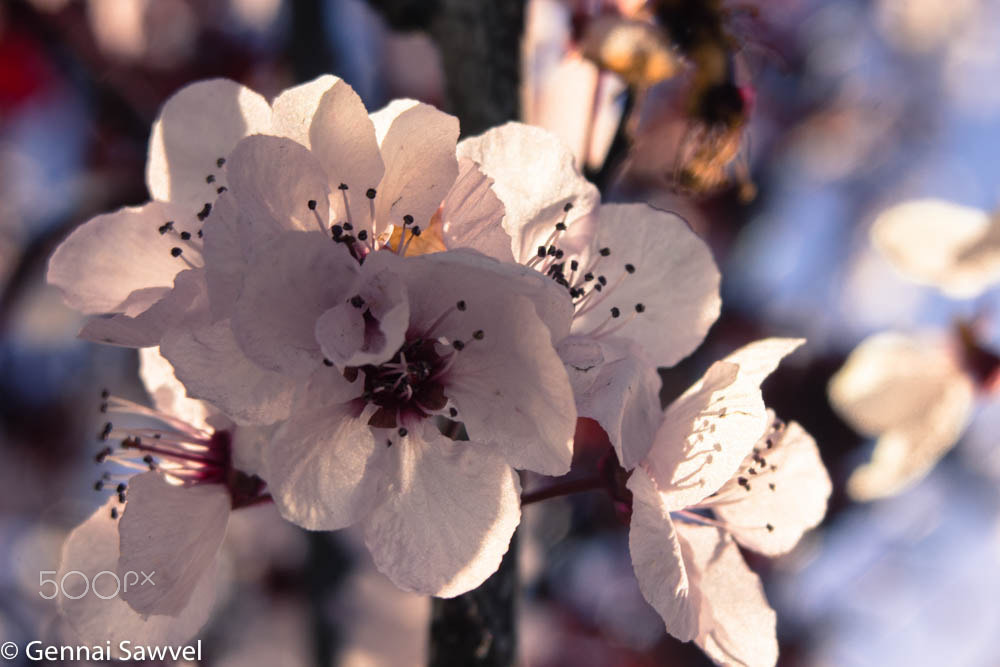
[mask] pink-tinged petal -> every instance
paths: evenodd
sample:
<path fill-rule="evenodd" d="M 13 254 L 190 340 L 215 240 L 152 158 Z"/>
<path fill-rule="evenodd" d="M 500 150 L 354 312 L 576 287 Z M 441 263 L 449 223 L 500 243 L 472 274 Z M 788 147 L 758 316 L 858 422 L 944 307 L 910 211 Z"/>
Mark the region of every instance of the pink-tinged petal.
<path fill-rule="evenodd" d="M 867 339 L 852 352 L 845 364 L 831 380 L 828 391 L 832 406 L 860 433 L 878 438 L 872 460 L 855 470 L 848 482 L 848 494 L 859 500 L 869 500 L 896 494 L 918 481 L 953 447 L 966 427 L 974 405 L 975 389 L 973 381 L 962 369 L 946 341 L 934 336 L 909 336 L 887 331 Z"/>
<path fill-rule="evenodd" d="M 982 210 L 940 200 L 926 199 L 905 202 L 892 207 L 881 213 L 871 228 L 870 235 L 873 244 L 902 275 L 918 283 L 935 286 L 955 298 L 971 298 L 1000 282 L 1000 219 Z"/>
<path fill-rule="evenodd" d="M 603 204 L 596 213 L 597 235 L 594 248 L 610 250 L 610 255 L 600 258 L 592 273 L 606 277 L 607 285 L 600 294 L 592 294 L 578 312 L 573 324 L 573 332 L 582 335 L 622 324 L 616 335 L 630 338 L 640 344 L 655 367 L 672 366 L 692 352 L 701 342 L 720 312 L 721 300 L 719 295 L 720 275 L 708 247 L 679 216 L 641 204 Z M 609 317 L 613 307 L 622 313 L 617 320 Z"/>
<path fill-rule="evenodd" d="M 464 342 L 443 382 L 445 395 L 454 402 L 471 438 L 498 447 L 510 465 L 550 475 L 563 474 L 569 470 L 577 411 L 567 373 L 551 342 L 552 336 L 531 300 L 523 296 L 531 285 L 555 284 L 519 265 L 505 265 L 471 251 L 452 251 L 407 259 L 405 280 L 409 290 L 411 331 Z M 474 337 L 476 331 L 482 331 L 481 340 Z M 461 300 L 465 310 L 455 307 Z"/>
<path fill-rule="evenodd" d="M 358 415 L 350 403 L 337 403 L 326 395 L 310 392 L 304 402 L 316 407 L 297 410 L 276 432 L 270 443 L 264 448 L 264 460 L 270 491 L 279 510 L 286 519 L 309 530 L 335 530 L 354 524 L 369 514 L 378 502 L 379 487 L 386 475 L 385 457 L 386 443 L 377 439 L 367 424 L 368 413 Z M 340 375 L 335 369 L 325 369 L 331 380 Z M 354 393 L 359 395 L 362 389 L 359 385 Z M 340 376 L 339 383 L 347 384 Z"/>
<path fill-rule="evenodd" d="M 630 470 L 646 456 L 662 419 L 659 396 L 661 381 L 654 365 L 641 356 L 641 351 L 625 341 L 599 341 L 571 336 L 556 347 L 567 369 L 574 393 L 578 416 L 596 420 L 605 431 L 622 465 Z"/>
<path fill-rule="evenodd" d="M 173 202 L 193 214 L 201 210 L 206 203 L 215 202 L 218 188 L 226 185 L 226 171 L 218 161 L 226 159 L 239 141 L 249 135 L 268 131 L 271 121 L 271 108 L 263 97 L 236 82 L 224 79 L 213 79 L 193 83 L 181 89 L 166 101 L 152 127 L 146 171 L 147 186 L 153 199 Z"/>
<path fill-rule="evenodd" d="M 252 250 L 250 237 L 241 234 L 241 219 L 238 205 L 232 193 L 224 193 L 217 201 L 211 214 L 203 226 L 203 254 L 205 262 L 205 274 L 212 319 L 216 320 L 229 317 L 235 302 L 240 294 Z"/>
<path fill-rule="evenodd" d="M 241 217 L 239 231 L 252 249 L 262 248 L 284 231 L 320 231 L 327 235 L 330 189 L 325 171 L 315 156 L 301 145 L 287 138 L 262 135 L 255 135 L 240 142 L 232 152 L 228 164 L 230 188 L 238 206 Z"/>
<path fill-rule="evenodd" d="M 347 83 L 333 76 L 327 75 L 286 91 L 274 101 L 275 131 L 291 138 L 309 148 L 323 166 L 331 189 L 332 222 L 342 223 L 350 220 L 358 230 L 364 228 L 370 219 L 371 202 L 365 194 L 371 188 L 377 188 L 385 170 L 372 123 L 360 98 Z M 339 190 L 341 184 L 347 186 L 346 190 Z"/>
<path fill-rule="evenodd" d="M 502 224 L 512 239 L 512 251 L 518 262 L 525 262 L 531 258 L 550 235 L 554 227 L 565 216 L 571 233 L 577 221 L 590 213 L 599 202 L 599 194 L 596 188 L 585 179 L 574 164 L 573 154 L 556 136 L 545 130 L 520 123 L 511 122 L 478 136 L 463 140 L 458 146 L 458 158 L 468 158 L 478 163 L 482 171 L 494 181 L 493 188 L 507 210 Z M 573 205 L 568 213 L 563 210 L 568 203 Z"/>
<path fill-rule="evenodd" d="M 195 586 L 185 607 L 176 615 L 141 615 L 130 607 L 115 591 L 115 583 L 109 574 L 98 575 L 102 572 L 116 573 L 119 556 L 119 523 L 110 517 L 111 509 L 119 507 L 117 496 L 112 495 L 107 502 L 96 510 L 86 521 L 71 532 L 63 546 L 61 565 L 56 577 L 69 595 L 78 599 L 60 595 L 58 599 L 60 613 L 83 644 L 105 647 L 107 641 L 117 650 L 119 641 L 128 640 L 135 645 L 180 645 L 195 635 L 208 619 L 215 599 L 215 567 L 208 568 Z M 73 571 L 82 573 L 88 582 L 97 582 L 84 596 L 84 580 L 79 574 L 67 575 Z"/>
<path fill-rule="evenodd" d="M 278 373 L 261 368 L 242 352 L 233 334 L 229 320 L 222 320 L 213 324 L 195 328 L 174 330 L 168 333 L 161 342 L 161 352 L 174 367 L 177 377 L 186 388 L 188 396 L 206 401 L 240 424 L 269 424 L 287 417 L 291 407 L 295 389 L 295 381 Z"/>
<path fill-rule="evenodd" d="M 392 358 L 403 344 L 409 321 L 409 305 L 407 293 L 402 276 L 392 268 L 403 260 L 391 252 L 376 252 L 368 256 L 362 268 L 357 292 L 347 300 L 326 311 L 316 322 L 316 338 L 325 356 L 340 368 L 370 364 L 377 365 Z"/>
<path fill-rule="evenodd" d="M 359 266 L 342 245 L 336 244 L 325 234 L 309 232 L 285 232 L 259 251 L 248 267 L 242 292 L 234 307 L 232 326 L 236 339 L 244 353 L 264 369 L 300 378 L 308 376 L 322 364 L 323 356 L 315 336 L 316 323 L 320 316 L 333 306 L 343 303 L 357 292 L 356 282 Z"/>
<path fill-rule="evenodd" d="M 741 545 L 768 556 L 777 556 L 790 551 L 799 541 L 804 533 L 818 524 L 825 516 L 832 485 L 814 440 L 798 423 L 791 422 L 785 428 L 769 414 L 773 424 L 754 448 L 754 453 L 743 463 L 738 474 L 744 480 L 734 479 L 721 488 L 718 496 L 706 503 L 728 524 L 730 532 Z"/>
<path fill-rule="evenodd" d="M 776 616 L 767 601 L 759 578 L 746 564 L 735 542 L 719 528 L 690 524 L 677 524 L 677 532 L 693 586 L 697 587 L 701 601 L 698 633 L 694 640 L 716 664 L 752 667 L 773 667 L 778 658 L 778 645 L 776 637 Z"/>
<path fill-rule="evenodd" d="M 171 486 L 159 472 L 148 472 L 133 477 L 129 482 L 127 493 L 128 502 L 119 523 L 120 551 L 117 572 L 124 579 L 126 573 L 143 571 L 149 573 L 156 585 L 134 586 L 121 593 L 122 598 L 137 612 L 148 615 L 156 614 L 177 615 L 185 608 L 206 571 L 214 569 L 217 554 L 225 535 L 231 504 L 229 493 L 222 484 L 186 486 Z"/>
<path fill-rule="evenodd" d="M 515 472 L 485 444 L 473 441 L 450 441 L 441 436 L 433 425 L 424 425 L 398 441 L 389 452 L 394 459 L 394 474 L 384 493 L 385 501 L 372 512 L 365 524 L 365 540 L 377 567 L 402 589 L 442 597 L 452 597 L 477 587 L 497 569 L 520 519 L 520 486 Z"/>
<path fill-rule="evenodd" d="M 207 314 L 208 304 L 203 270 L 186 270 L 176 275 L 173 288 L 145 309 L 133 316 L 121 313 L 108 316 L 97 316 L 90 318 L 79 333 L 80 338 L 94 342 L 129 347 L 148 347 L 158 345 L 167 331 L 184 323 L 197 320 Z"/>
<path fill-rule="evenodd" d="M 269 478 L 264 459 L 264 452 L 267 445 L 280 425 L 273 424 L 265 426 L 236 426 L 232 432 L 232 463 L 234 468 L 249 475 L 255 475 L 265 480 Z"/>
<path fill-rule="evenodd" d="M 768 420 L 760 388 L 761 383 L 777 366 L 781 359 L 802 344 L 803 340 L 771 338 L 751 343 L 711 366 L 704 376 L 666 409 L 663 420 L 646 460 L 647 470 L 655 481 L 668 509 L 677 510 L 698 504 L 732 478 L 765 430 Z"/>
<path fill-rule="evenodd" d="M 477 164 L 464 157 L 459 163 L 459 174 L 454 185 L 442 204 L 441 213 L 443 241 L 448 248 L 470 248 L 503 262 L 515 262 L 511 247 L 511 238 L 502 225 L 505 210 L 503 204 L 492 190 L 493 180 L 484 174 Z"/>
<path fill-rule="evenodd" d="M 634 496 L 629 532 L 629 547 L 633 567 L 643 596 L 663 619 L 667 632 L 681 641 L 690 641 L 697 636 L 699 628 L 699 598 L 692 586 L 682 554 L 675 526 L 654 484 L 643 469 L 638 467 L 628 480 L 628 487 Z"/>
<path fill-rule="evenodd" d="M 381 156 L 385 163 L 385 174 L 378 186 L 375 203 L 376 217 L 375 233 L 380 234 L 390 225 L 402 225 L 404 216 L 412 216 L 414 225 L 426 229 L 458 176 L 456 147 L 459 131 L 458 119 L 428 105 L 418 103 L 397 115 L 380 141 Z"/>
<path fill-rule="evenodd" d="M 178 272 L 188 268 L 188 264 L 170 252 L 176 247 L 182 248 L 184 255 L 196 265 L 201 265 L 201 256 L 196 248 L 180 240 L 178 233 L 184 231 L 194 234 L 200 225 L 193 216 L 174 206 L 158 202 L 152 202 L 140 207 L 126 207 L 115 212 L 96 216 L 73 231 L 56 250 L 49 262 L 47 281 L 61 289 L 69 306 L 86 314 L 124 312 L 126 302 L 133 292 L 153 288 L 170 288 Z M 160 234 L 158 228 L 172 220 L 174 230 Z M 133 315 L 138 306 L 134 302 L 130 307 Z"/>
<path fill-rule="evenodd" d="M 180 419 L 186 423 L 203 430 L 208 428 L 206 419 L 210 413 L 208 405 L 201 401 L 187 397 L 185 388 L 176 377 L 173 367 L 157 347 L 139 349 L 139 375 L 157 410 Z"/>

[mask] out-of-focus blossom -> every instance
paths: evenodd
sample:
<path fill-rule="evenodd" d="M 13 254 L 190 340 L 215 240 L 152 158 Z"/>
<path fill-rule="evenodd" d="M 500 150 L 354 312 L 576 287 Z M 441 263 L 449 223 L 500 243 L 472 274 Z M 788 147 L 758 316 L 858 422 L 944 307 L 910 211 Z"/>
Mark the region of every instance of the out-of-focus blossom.
<path fill-rule="evenodd" d="M 777 658 L 774 614 L 766 601 L 759 579 L 745 564 L 736 543 L 769 555 L 783 554 L 795 545 L 803 533 L 823 519 L 831 485 L 813 440 L 795 423 L 785 428 L 765 409 L 759 386 L 783 358 L 803 342 L 791 339 L 770 339 L 750 344 L 713 365 L 700 380 L 667 408 L 652 448 L 627 481 L 634 498 L 629 541 L 635 572 L 644 596 L 662 617 L 669 633 L 684 641 L 693 640 L 718 664 L 773 665 Z M 703 513 L 712 510 L 715 520 Z"/>
<path fill-rule="evenodd" d="M 968 298 L 976 296 L 1000 281 L 1000 218 L 985 211 L 941 200 L 928 199 L 908 201 L 889 208 L 878 216 L 870 231 L 872 244 L 904 275 L 917 283 L 931 285 L 956 298 Z"/>
<path fill-rule="evenodd" d="M 848 483 L 848 492 L 858 500 L 869 500 L 898 493 L 922 478 L 954 445 L 964 430 L 970 416 L 975 396 L 975 383 L 963 366 L 959 350 L 944 337 L 932 335 L 912 336 L 895 332 L 886 332 L 868 338 L 852 352 L 844 365 L 830 381 L 829 394 L 832 406 L 860 432 L 878 439 L 871 461 L 855 470 Z"/>

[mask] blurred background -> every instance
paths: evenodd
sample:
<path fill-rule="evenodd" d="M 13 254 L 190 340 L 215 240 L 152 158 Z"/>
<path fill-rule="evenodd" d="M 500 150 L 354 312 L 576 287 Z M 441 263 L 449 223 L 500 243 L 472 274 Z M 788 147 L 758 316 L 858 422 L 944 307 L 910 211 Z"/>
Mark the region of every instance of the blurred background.
<path fill-rule="evenodd" d="M 777 612 L 782 665 L 1000 665 L 1000 448 L 995 446 L 1000 409 L 983 398 L 962 441 L 924 481 L 894 499 L 852 504 L 842 490 L 849 472 L 870 456 L 872 444 L 840 421 L 828 404 L 825 386 L 854 346 L 867 335 L 884 329 L 950 331 L 958 321 L 979 321 L 985 348 L 1000 347 L 1000 304 L 996 290 L 961 302 L 903 280 L 870 246 L 867 230 L 881 209 L 909 198 L 938 197 L 987 210 L 995 210 L 1000 182 L 1000 3 L 992 0 L 773 0 L 762 2 L 599 0 L 501 0 L 490 4 L 486 33 L 468 32 L 456 0 L 5 0 L 0 5 L 0 587 L 0 638 L 24 644 L 54 624 L 54 607 L 38 597 L 37 569 L 58 569 L 60 542 L 104 499 L 93 492 L 101 389 L 143 402 L 135 352 L 77 341 L 81 320 L 43 280 L 48 257 L 62 238 L 94 214 L 145 202 L 144 168 L 149 128 L 162 101 L 186 82 L 221 75 L 241 82 L 268 96 L 328 71 L 348 80 L 372 110 L 397 97 L 414 97 L 458 114 L 465 136 L 512 117 L 547 126 L 563 136 L 607 200 L 641 200 L 682 214 L 711 246 L 723 275 L 723 314 L 700 349 L 677 367 L 663 372 L 665 401 L 681 393 L 711 362 L 750 340 L 769 335 L 805 336 L 810 341 L 765 384 L 765 398 L 781 418 L 801 422 L 817 441 L 835 486 L 827 520 L 787 556 L 771 561 L 747 554 Z M 279 520 L 271 506 L 237 512 L 228 534 L 217 612 L 201 635 L 207 665 L 413 665 L 425 662 L 429 601 L 397 592 L 371 565 L 355 534 L 306 534 Z M 627 534 L 607 497 L 594 493 L 530 505 L 520 532 L 519 654 L 524 665 L 705 665 L 701 651 L 666 636 L 660 619 L 641 597 L 628 560 Z M 479 61 L 457 53 L 469 39 L 484 43 Z M 579 466 L 596 466 L 596 452 L 579 451 Z"/>

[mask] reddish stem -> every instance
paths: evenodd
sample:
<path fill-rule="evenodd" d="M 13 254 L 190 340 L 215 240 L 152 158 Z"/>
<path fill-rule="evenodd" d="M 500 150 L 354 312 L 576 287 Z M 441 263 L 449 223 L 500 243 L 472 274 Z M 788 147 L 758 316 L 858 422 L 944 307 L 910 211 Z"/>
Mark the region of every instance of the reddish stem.
<path fill-rule="evenodd" d="M 599 476 L 595 476 L 556 483 L 551 486 L 528 493 L 522 494 L 521 499 L 522 506 L 548 499 L 577 493 L 601 489 L 605 487 L 605 481 Z"/>

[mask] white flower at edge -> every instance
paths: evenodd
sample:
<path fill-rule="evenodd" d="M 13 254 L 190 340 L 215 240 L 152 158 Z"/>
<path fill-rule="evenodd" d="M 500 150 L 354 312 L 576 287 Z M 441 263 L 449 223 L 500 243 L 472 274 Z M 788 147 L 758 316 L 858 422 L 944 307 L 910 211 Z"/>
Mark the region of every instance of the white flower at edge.
<path fill-rule="evenodd" d="M 736 543 L 772 556 L 789 551 L 806 530 L 820 523 L 832 488 L 813 441 L 796 423 L 784 428 L 764 406 L 759 386 L 783 357 L 801 344 L 802 340 L 768 339 L 748 345 L 711 366 L 702 378 L 667 408 L 652 448 L 627 481 L 633 497 L 629 542 L 634 569 L 643 595 L 663 618 L 668 633 L 684 641 L 694 640 L 717 664 L 774 665 L 778 655 L 774 613 L 768 604 L 758 577 L 745 564 Z"/>
<path fill-rule="evenodd" d="M 259 483 L 232 468 L 232 460 L 249 458 L 237 452 L 246 447 L 251 461 L 260 436 L 254 429 L 213 430 L 208 422 L 226 423 L 186 396 L 155 347 L 142 352 L 141 374 L 158 408 L 150 409 L 113 397 L 107 397 L 107 412 L 142 416 L 162 422 L 163 428 L 115 428 L 110 422 L 103 434 L 109 439 L 124 437 L 121 448 L 102 450 L 99 461 L 137 474 L 105 474 L 97 486 L 113 493 L 87 520 L 70 533 L 63 547 L 59 581 L 70 571 L 82 572 L 95 588 L 84 593 L 84 580 L 78 575 L 65 578 L 66 595 L 59 598 L 60 611 L 67 624 L 84 643 L 99 644 L 127 639 L 134 643 L 181 644 L 195 634 L 208 619 L 215 599 L 216 557 L 225 535 L 231 508 L 253 498 L 245 494 L 260 489 Z M 94 585 L 96 575 L 104 571 L 116 573 L 122 583 L 129 572 L 138 573 L 128 579 L 131 587 L 111 597 L 111 577 L 104 576 Z M 155 585 L 135 585 L 142 580 L 140 572 L 150 573 Z"/>
<path fill-rule="evenodd" d="M 1000 217 L 982 210 L 942 200 L 922 199 L 907 201 L 893 206 L 880 213 L 869 232 L 872 243 L 900 273 L 919 284 L 932 285 L 954 298 L 972 298 L 1000 282 Z"/>
<path fill-rule="evenodd" d="M 828 390 L 831 404 L 859 433 L 878 439 L 871 460 L 854 471 L 848 481 L 848 493 L 857 500 L 870 500 L 899 493 L 923 478 L 956 443 L 967 426 L 975 401 L 975 383 L 963 367 L 957 350 L 943 337 L 929 334 L 909 335 L 897 332 L 884 332 L 868 338 L 852 351 L 844 365 L 831 379 Z"/>
<path fill-rule="evenodd" d="M 459 157 L 473 161 L 492 181 L 492 188 L 502 205 L 491 215 L 453 219 L 443 214 L 442 235 L 447 248 L 471 247 L 503 261 L 513 261 L 536 270 L 560 285 L 574 310 L 569 335 L 556 343 L 573 383 L 579 416 L 596 419 L 607 433 L 624 467 L 631 468 L 641 459 L 657 425 L 659 381 L 655 368 L 674 365 L 698 347 L 720 311 L 720 276 L 708 248 L 680 217 L 642 204 L 599 204 L 599 193 L 576 169 L 572 155 L 559 139 L 545 130 L 517 123 L 510 123 L 459 143 Z"/>

